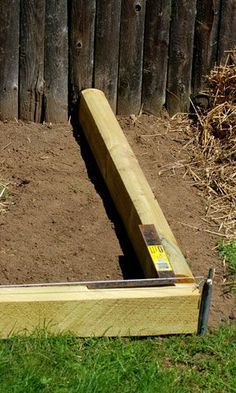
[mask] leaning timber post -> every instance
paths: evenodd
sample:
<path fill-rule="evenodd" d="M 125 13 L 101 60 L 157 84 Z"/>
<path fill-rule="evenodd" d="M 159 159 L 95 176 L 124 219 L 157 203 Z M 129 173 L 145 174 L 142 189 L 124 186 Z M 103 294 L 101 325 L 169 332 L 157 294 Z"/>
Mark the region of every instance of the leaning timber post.
<path fill-rule="evenodd" d="M 104 179 L 117 209 L 122 219 L 128 234 L 146 277 L 159 277 L 157 268 L 153 270 L 154 258 L 150 258 L 150 250 L 147 243 L 144 238 L 142 228 L 153 226 L 154 230 L 151 232 L 159 239 L 166 253 L 171 266 L 168 270 L 173 270 L 175 277 L 182 277 L 182 282 L 193 282 L 194 280 L 192 273 L 182 253 L 162 211 L 124 134 L 103 92 L 96 89 L 87 89 L 81 92 L 79 115 L 79 121 Z"/>

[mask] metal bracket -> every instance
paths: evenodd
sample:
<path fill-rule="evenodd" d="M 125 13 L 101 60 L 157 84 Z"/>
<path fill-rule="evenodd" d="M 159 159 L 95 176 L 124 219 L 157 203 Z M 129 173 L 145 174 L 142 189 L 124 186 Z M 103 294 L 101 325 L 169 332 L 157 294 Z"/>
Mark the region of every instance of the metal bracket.
<path fill-rule="evenodd" d="M 201 301 L 199 314 L 198 327 L 198 335 L 202 336 L 206 333 L 208 324 L 209 315 L 211 303 L 212 293 L 212 287 L 215 270 L 212 268 L 210 268 L 208 274 L 207 278 L 204 283 L 201 297 Z"/>

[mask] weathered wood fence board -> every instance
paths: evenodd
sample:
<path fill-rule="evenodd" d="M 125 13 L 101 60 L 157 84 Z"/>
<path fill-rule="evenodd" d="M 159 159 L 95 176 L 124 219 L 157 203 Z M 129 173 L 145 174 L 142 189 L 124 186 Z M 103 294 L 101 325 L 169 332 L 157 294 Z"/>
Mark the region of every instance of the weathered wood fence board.
<path fill-rule="evenodd" d="M 20 66 L 19 113 L 20 118 L 24 120 L 39 122 L 41 121 L 44 84 L 44 29 L 45 7 L 45 0 L 22 0 L 20 13 L 21 17 L 20 30 Z"/>
<path fill-rule="evenodd" d="M 159 116 L 164 104 L 172 115 L 180 111 L 188 112 L 191 93 L 198 94 L 204 87 L 204 77 L 215 64 L 226 59 L 227 51 L 236 46 L 236 0 L 61 0 L 0 0 L 0 120 L 19 118 L 32 121 L 65 122 L 78 104 L 79 93 L 83 88 L 95 87 L 104 90 L 114 111 L 120 114 L 137 114 L 142 106 L 147 111 Z"/>
<path fill-rule="evenodd" d="M 203 86 L 204 78 L 209 72 L 213 68 L 217 61 L 217 56 L 218 30 L 220 11 L 220 0 L 198 0 L 197 5 L 197 12 L 195 30 L 194 62 L 193 63 L 193 89 L 195 93 L 199 91 Z"/>
<path fill-rule="evenodd" d="M 94 57 L 94 42 L 95 26 L 96 4 L 96 0 L 72 0 L 69 2 L 70 40 L 70 80 L 72 92 L 71 100 L 75 103 L 77 101 L 79 93 L 82 89 L 92 87 L 93 85 Z"/>
<path fill-rule="evenodd" d="M 145 8 L 146 0 L 122 0 L 121 24 L 120 45 L 119 81 L 118 88 L 118 114 L 130 114 L 139 112 L 141 105 L 142 77 L 143 52 L 145 17 Z"/>
<path fill-rule="evenodd" d="M 120 24 L 121 4 L 121 0 L 100 0 L 97 4 L 96 31 L 95 52 L 94 86 L 104 91 L 109 101 L 114 112 L 116 112 L 117 94 L 118 71 L 119 53 Z"/>
<path fill-rule="evenodd" d="M 166 85 L 168 61 L 169 36 L 171 9 L 171 0 L 167 0 L 164 2 L 161 0 L 150 0 L 147 2 L 146 15 L 145 36 L 144 53 L 143 84 L 142 100 L 144 105 L 144 109 L 152 113 L 157 114 L 161 112 L 166 100 Z"/>
<path fill-rule="evenodd" d="M 19 0 L 1 0 L 0 3 L 0 118 L 1 120 L 18 118 L 18 81 L 19 59 Z"/>
<path fill-rule="evenodd" d="M 68 118 L 68 37 L 67 4 L 67 0 L 51 0 L 46 2 L 45 29 L 45 117 L 46 121 L 55 122 L 65 122 Z"/>
<path fill-rule="evenodd" d="M 236 46 L 236 0 L 222 0 L 220 20 L 220 28 L 219 41 L 218 60 L 224 61 L 227 56 L 224 52 L 227 50 L 231 49 Z"/>
<path fill-rule="evenodd" d="M 196 9 L 196 0 L 173 0 L 172 5 L 172 16 L 170 36 L 169 61 L 167 95 L 167 109 L 171 115 L 180 112 L 187 112 L 189 108 L 189 98 L 191 91 L 191 78 L 192 66 L 193 44 Z"/>

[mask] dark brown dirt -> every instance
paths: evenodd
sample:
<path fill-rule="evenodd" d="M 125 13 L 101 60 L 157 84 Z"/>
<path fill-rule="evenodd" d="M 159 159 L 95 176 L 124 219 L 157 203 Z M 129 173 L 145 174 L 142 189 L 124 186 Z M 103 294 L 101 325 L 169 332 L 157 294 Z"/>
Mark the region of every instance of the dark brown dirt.
<path fill-rule="evenodd" d="M 27 124 L 19 123 L 0 123 L 0 183 L 9 183 L 8 188 L 12 195 L 7 199 L 7 210 L 0 214 L 0 284 L 111 279 L 140 277 L 140 273 L 130 246 L 125 237 L 125 232 L 86 143 L 82 136 L 77 142 L 69 125 L 45 125 Z M 126 135 L 168 220 L 184 254 L 196 276 L 206 275 L 210 265 L 216 268 L 213 304 L 211 315 L 211 325 L 217 325 L 220 321 L 234 318 L 236 313 L 235 300 L 232 295 L 223 295 L 222 285 L 223 275 L 223 266 L 215 248 L 220 238 L 204 230 L 216 230 L 203 220 L 205 211 L 205 202 L 188 177 L 184 176 L 184 169 L 169 170 L 166 165 L 178 162 L 187 157 L 187 152 L 183 147 L 185 143 L 183 131 L 179 122 L 172 123 L 168 120 L 158 120 L 150 116 L 142 116 L 133 124 L 132 119 L 126 118 L 119 119 Z M 164 170 L 161 176 L 157 173 Z"/>

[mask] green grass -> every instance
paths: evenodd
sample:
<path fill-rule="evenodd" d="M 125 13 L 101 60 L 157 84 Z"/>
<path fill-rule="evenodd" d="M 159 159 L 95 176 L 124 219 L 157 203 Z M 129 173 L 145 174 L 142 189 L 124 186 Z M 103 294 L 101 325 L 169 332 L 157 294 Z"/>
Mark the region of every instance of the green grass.
<path fill-rule="evenodd" d="M 236 276 L 236 241 L 234 240 L 227 242 L 221 242 L 219 246 L 219 248 L 220 256 L 225 259 L 228 264 L 228 271 L 230 275 L 232 275 Z"/>
<path fill-rule="evenodd" d="M 40 332 L 30 337 L 14 337 L 0 341 L 0 393 L 111 393 L 230 393 L 236 392 L 236 326 L 227 324 L 203 337 L 195 336 L 175 336 L 159 338 L 134 339 L 130 338 L 124 339 L 117 338 L 113 339 L 78 339 L 71 335 L 51 336 L 44 332 Z M 221 256 L 228 261 L 230 274 L 235 275 L 235 253 L 236 247 L 235 242 L 221 243 L 219 248 Z"/>
<path fill-rule="evenodd" d="M 220 328 L 217 332 L 211 333 L 204 337 L 190 336 L 181 336 L 161 338 L 133 339 L 77 339 L 71 335 L 52 337 L 41 334 L 34 338 L 16 337 L 0 342 L 0 393 L 31 393 L 36 392 L 51 393 L 69 393 L 73 392 L 92 393 L 133 393 L 189 393 L 194 392 L 225 393 L 236 392 L 236 327 L 227 325 Z"/>
<path fill-rule="evenodd" d="M 233 241 L 226 242 L 222 241 L 219 245 L 219 251 L 220 255 L 226 262 L 227 269 L 226 270 L 226 284 L 225 282 L 226 287 L 225 288 L 226 292 L 235 292 L 236 290 L 236 240 L 231 240 Z"/>

